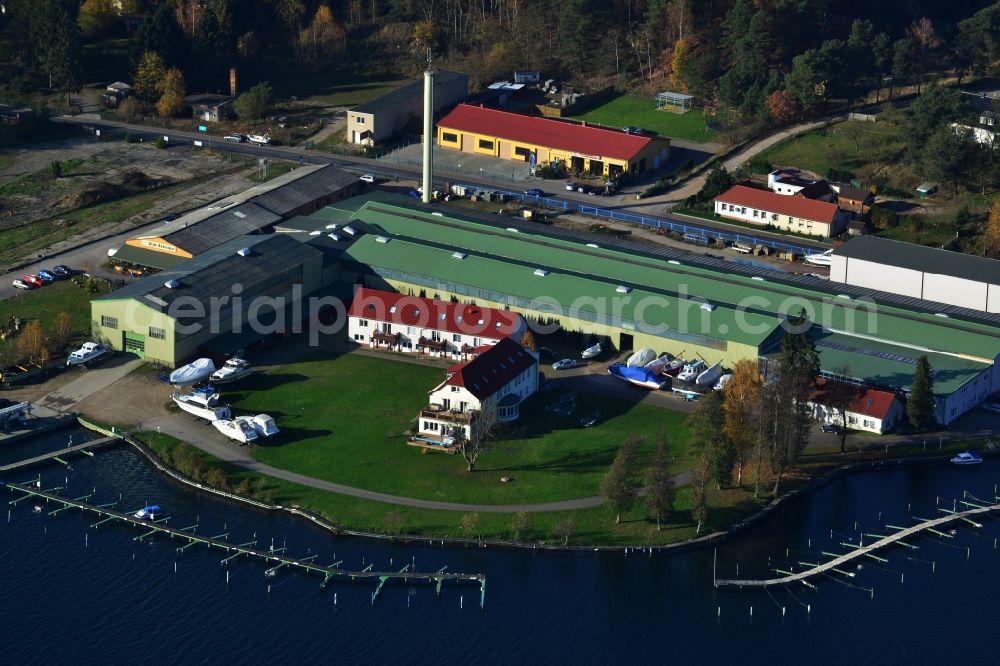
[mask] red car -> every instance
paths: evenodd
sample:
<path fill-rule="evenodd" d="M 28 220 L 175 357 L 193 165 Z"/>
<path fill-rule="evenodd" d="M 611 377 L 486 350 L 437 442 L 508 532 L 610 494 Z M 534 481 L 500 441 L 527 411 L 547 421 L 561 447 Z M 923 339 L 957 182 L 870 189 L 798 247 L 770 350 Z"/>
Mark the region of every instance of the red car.
<path fill-rule="evenodd" d="M 43 286 L 44 282 L 39 278 L 34 275 L 30 274 L 22 277 L 22 281 L 29 284 L 32 284 L 38 287 Z"/>

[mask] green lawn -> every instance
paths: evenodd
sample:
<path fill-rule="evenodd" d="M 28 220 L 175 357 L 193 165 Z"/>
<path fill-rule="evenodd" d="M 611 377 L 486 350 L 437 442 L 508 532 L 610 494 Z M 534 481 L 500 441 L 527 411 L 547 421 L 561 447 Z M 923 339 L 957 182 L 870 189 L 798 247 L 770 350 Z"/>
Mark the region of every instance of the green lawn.
<path fill-rule="evenodd" d="M 814 172 L 823 178 L 831 168 L 846 170 L 864 178 L 876 171 L 883 162 L 893 160 L 903 148 L 894 126 L 880 122 L 846 121 L 787 140 L 772 147 L 760 154 L 760 158 L 777 167 L 795 167 Z"/>
<path fill-rule="evenodd" d="M 512 530 L 513 513 L 480 514 L 481 526 L 476 535 L 464 532 L 461 527 L 464 514 L 460 512 L 417 509 L 343 496 L 264 476 L 223 462 L 187 444 L 158 433 L 145 432 L 138 435 L 168 464 L 184 473 L 214 485 L 221 485 L 240 494 L 287 506 L 300 506 L 319 514 L 341 528 L 376 533 L 388 533 L 388 514 L 397 512 L 401 520 L 398 529 L 404 535 L 476 538 L 556 544 L 563 541 L 556 533 L 555 525 L 569 518 L 576 524 L 568 545 L 607 545 L 618 546 L 672 543 L 696 536 L 690 516 L 690 494 L 687 488 L 679 491 L 674 511 L 658 532 L 653 522 L 646 519 L 642 501 L 616 525 L 613 510 L 605 506 L 577 511 L 528 513 L 525 526 L 516 536 Z M 720 529 L 742 519 L 762 505 L 748 490 L 715 491 L 714 487 L 709 489 L 711 508 L 708 530 Z"/>
<path fill-rule="evenodd" d="M 715 133 L 706 128 L 706 118 L 702 111 L 697 109 L 682 114 L 666 111 L 656 111 L 654 99 L 629 95 L 621 95 L 575 118 L 616 128 L 627 126 L 637 126 L 664 136 L 699 142 L 707 142 L 715 139 Z"/>
<path fill-rule="evenodd" d="M 11 165 L 13 164 L 16 159 L 16 153 L 9 151 L 0 151 L 0 171 L 7 169 Z"/>
<path fill-rule="evenodd" d="M 240 412 L 265 412 L 274 416 L 283 432 L 276 444 L 253 448 L 252 455 L 261 462 L 332 481 L 393 494 L 454 502 L 491 503 L 550 501 L 598 495 L 599 482 L 627 434 L 633 432 L 647 435 L 644 453 L 652 452 L 654 435 L 666 428 L 676 460 L 675 473 L 690 467 L 684 414 L 581 393 L 574 416 L 566 417 L 545 413 L 544 407 L 557 399 L 553 394 L 539 394 L 522 409 L 522 418 L 498 447 L 483 455 L 476 472 L 468 474 L 460 456 L 440 453 L 422 454 L 420 449 L 406 445 L 403 433 L 427 401 L 427 392 L 444 378 L 441 369 L 360 355 L 318 356 L 253 376 L 239 391 L 225 396 Z M 579 419 L 600 406 L 602 421 L 592 429 L 579 427 Z M 513 483 L 500 483 L 502 475 L 514 478 Z"/>
<path fill-rule="evenodd" d="M 90 335 L 90 296 L 81 288 L 69 280 L 63 280 L 41 288 L 19 293 L 11 298 L 0 301 L 0 322 L 5 322 L 12 314 L 26 320 L 39 319 L 47 329 L 55 315 L 60 312 L 66 312 L 72 317 L 74 332 L 79 338 Z M 5 276 L 15 280 L 20 274 L 15 273 Z"/>

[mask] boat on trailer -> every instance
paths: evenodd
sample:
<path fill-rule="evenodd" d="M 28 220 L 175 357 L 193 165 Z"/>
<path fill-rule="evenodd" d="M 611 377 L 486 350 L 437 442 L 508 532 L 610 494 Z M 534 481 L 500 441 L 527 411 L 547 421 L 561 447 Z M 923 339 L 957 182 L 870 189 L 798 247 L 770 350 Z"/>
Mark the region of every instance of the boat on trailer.
<path fill-rule="evenodd" d="M 243 444 L 250 444 L 258 438 L 258 434 L 249 417 L 238 417 L 230 419 L 222 419 L 213 421 L 213 425 L 222 433 L 227 437 Z"/>
<path fill-rule="evenodd" d="M 273 418 L 266 414 L 258 414 L 251 419 L 252 424 L 259 436 L 268 437 L 276 435 L 280 432 Z M 247 418 L 245 417 L 237 417 L 240 418 Z"/>
<path fill-rule="evenodd" d="M 656 352 L 650 348 L 642 348 L 633 354 L 628 360 L 626 364 L 628 367 L 635 368 L 641 368 L 656 358 Z"/>
<path fill-rule="evenodd" d="M 597 356 L 602 352 L 602 348 L 600 343 L 598 343 L 586 349 L 581 353 L 581 358 L 586 359 L 593 358 Z"/>
<path fill-rule="evenodd" d="M 174 393 L 171 397 L 180 409 L 197 417 L 212 422 L 222 419 L 231 419 L 231 413 L 228 406 L 221 404 L 219 395 L 211 385 L 187 394 Z"/>
<path fill-rule="evenodd" d="M 721 363 L 716 363 L 699 374 L 695 380 L 695 384 L 699 386 L 714 386 L 715 382 L 721 377 L 723 373 Z"/>
<path fill-rule="evenodd" d="M 108 354 L 110 350 L 101 344 L 93 342 L 85 342 L 80 348 L 70 353 L 65 364 L 68 366 L 87 365 L 96 361 Z"/>
<path fill-rule="evenodd" d="M 214 383 L 221 384 L 234 382 L 244 377 L 248 376 L 252 372 L 250 364 L 245 359 L 234 357 L 227 360 L 222 367 L 214 371 L 210 376 L 210 380 Z"/>

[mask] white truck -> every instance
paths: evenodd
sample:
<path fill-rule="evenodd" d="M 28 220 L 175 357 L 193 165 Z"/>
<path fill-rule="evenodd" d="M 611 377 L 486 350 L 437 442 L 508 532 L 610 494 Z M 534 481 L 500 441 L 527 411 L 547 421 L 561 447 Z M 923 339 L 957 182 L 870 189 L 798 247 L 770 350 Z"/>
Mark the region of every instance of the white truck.
<path fill-rule="evenodd" d="M 258 135 L 256 134 L 251 134 L 247 136 L 248 142 L 256 145 L 267 146 L 271 144 L 271 137 L 267 134 Z"/>

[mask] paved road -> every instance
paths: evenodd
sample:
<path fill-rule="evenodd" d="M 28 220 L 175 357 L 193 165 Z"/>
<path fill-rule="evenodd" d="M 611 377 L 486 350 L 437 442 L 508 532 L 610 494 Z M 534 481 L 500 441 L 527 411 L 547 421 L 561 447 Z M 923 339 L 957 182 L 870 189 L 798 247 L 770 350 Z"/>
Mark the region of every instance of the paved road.
<path fill-rule="evenodd" d="M 142 365 L 142 360 L 130 354 L 118 354 L 100 365 L 90 368 L 75 368 L 66 370 L 66 372 L 80 373 L 78 377 L 39 399 L 36 402 L 56 411 L 65 413 L 71 411 L 73 407 L 95 393 L 110 386 Z"/>
<path fill-rule="evenodd" d="M 331 155 L 295 147 L 257 146 L 245 143 L 237 144 L 222 142 L 218 137 L 205 134 L 170 130 L 77 116 L 62 116 L 54 121 L 127 131 L 134 135 L 150 138 L 169 136 L 171 145 L 191 145 L 196 141 L 202 141 L 205 145 L 235 153 L 277 158 L 314 164 L 334 164 L 350 172 L 358 174 L 373 172 L 384 178 L 408 181 L 419 181 L 419 165 L 391 164 L 383 160 Z M 561 181 L 546 181 L 530 179 L 517 187 L 537 186 L 548 192 L 553 199 L 685 224 L 810 248 L 825 250 L 830 246 L 821 242 L 707 220 L 682 219 L 665 213 L 664 206 L 686 197 L 679 194 L 693 188 L 692 193 L 700 191 L 705 175 L 703 174 L 683 184 L 671 193 L 657 197 L 636 201 L 633 194 L 607 198 L 565 191 Z M 736 165 L 788 136 L 805 131 L 819 125 L 820 121 L 795 126 L 754 144 L 726 161 L 726 165 Z M 447 181 L 457 181 L 475 186 L 510 190 L 509 185 L 469 175 L 457 178 L 450 174 L 438 174 L 435 179 L 441 187 Z"/>

